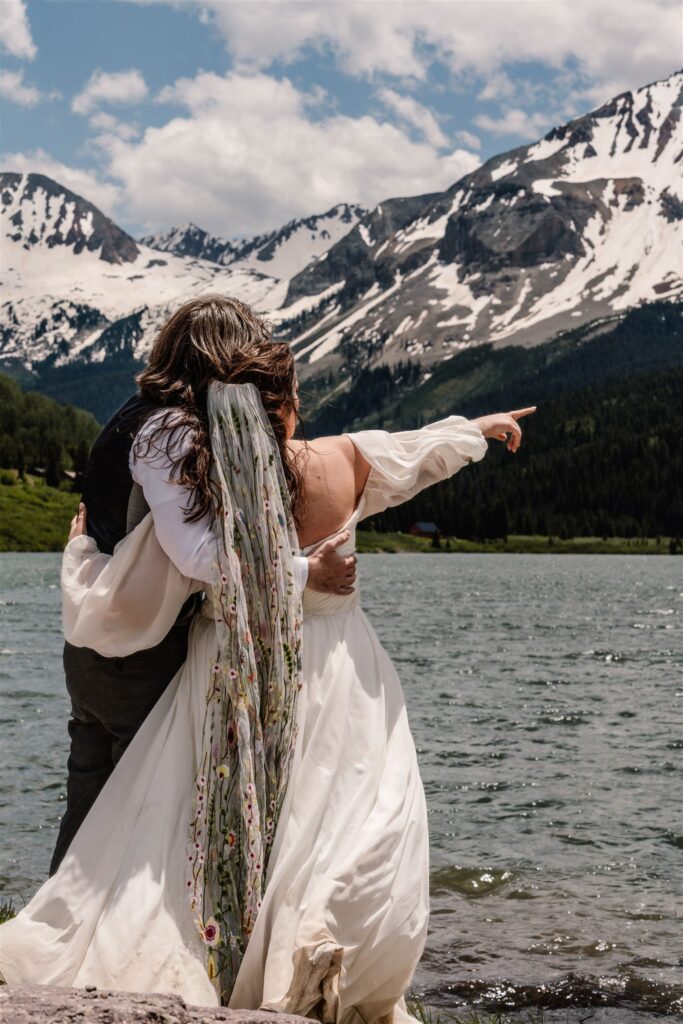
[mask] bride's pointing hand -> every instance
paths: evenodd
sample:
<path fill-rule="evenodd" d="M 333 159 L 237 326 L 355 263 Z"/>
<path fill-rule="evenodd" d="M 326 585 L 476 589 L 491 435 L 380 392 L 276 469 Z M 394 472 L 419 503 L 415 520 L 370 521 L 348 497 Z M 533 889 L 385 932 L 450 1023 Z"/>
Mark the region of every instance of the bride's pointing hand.
<path fill-rule="evenodd" d="M 522 432 L 517 420 L 536 412 L 536 406 L 505 413 L 498 413 L 477 418 L 472 421 L 478 426 L 485 438 L 494 438 L 505 442 L 509 451 L 515 452 L 519 449 L 522 438 Z"/>

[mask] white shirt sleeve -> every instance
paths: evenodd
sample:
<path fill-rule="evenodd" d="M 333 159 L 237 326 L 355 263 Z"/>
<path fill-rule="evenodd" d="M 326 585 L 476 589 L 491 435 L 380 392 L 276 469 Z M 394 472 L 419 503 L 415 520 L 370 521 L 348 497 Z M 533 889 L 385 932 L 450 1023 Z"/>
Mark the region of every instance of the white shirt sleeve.
<path fill-rule="evenodd" d="M 305 556 L 297 556 L 294 560 L 294 570 L 297 574 L 297 581 L 302 594 L 307 585 L 308 575 L 308 558 Z"/>
<path fill-rule="evenodd" d="M 184 576 L 210 584 L 212 568 L 216 555 L 216 543 L 212 517 L 207 513 L 198 521 L 188 522 L 184 513 L 191 500 L 191 490 L 171 477 L 172 463 L 164 442 L 153 444 L 145 454 L 136 454 L 136 449 L 147 440 L 158 425 L 166 410 L 160 410 L 147 420 L 134 439 L 129 460 L 132 477 L 141 487 L 152 514 L 158 541 L 169 558 Z M 174 460 L 186 453 L 192 443 L 193 431 L 188 428 L 174 436 L 171 451 Z M 295 561 L 295 569 L 299 577 L 298 582 L 302 591 L 306 585 L 308 570 L 308 559 L 299 556 Z"/>
<path fill-rule="evenodd" d="M 216 541 L 209 513 L 193 523 L 185 520 L 185 511 L 191 500 L 191 490 L 170 477 L 173 463 L 166 450 L 165 441 L 153 443 L 145 454 L 137 454 L 136 449 L 147 441 L 167 410 L 161 410 L 149 418 L 138 432 L 132 445 L 129 462 L 133 480 L 140 485 L 152 513 L 156 535 L 163 550 L 184 576 L 210 584 L 212 567 L 216 553 Z M 171 452 L 174 460 L 185 454 L 192 443 L 193 431 L 189 427 L 183 432 L 178 431 L 173 441 Z"/>

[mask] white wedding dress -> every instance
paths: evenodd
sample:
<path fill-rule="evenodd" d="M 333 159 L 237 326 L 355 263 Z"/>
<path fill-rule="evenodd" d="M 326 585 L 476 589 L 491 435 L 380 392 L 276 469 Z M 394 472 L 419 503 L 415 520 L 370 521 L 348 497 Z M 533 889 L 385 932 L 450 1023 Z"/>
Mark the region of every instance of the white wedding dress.
<path fill-rule="evenodd" d="M 269 866 L 267 889 L 228 1005 L 237 1008 L 269 1008 L 316 1014 L 324 1021 L 389 1021 L 407 1018 L 403 997 L 424 948 L 428 919 L 428 835 L 425 799 L 399 678 L 361 608 L 358 590 L 344 597 L 304 592 L 303 686 L 298 705 L 298 730 L 293 764 Z M 191 1004 L 216 1005 L 217 995 L 207 973 L 207 946 L 195 926 L 186 895 L 186 841 L 204 710 L 207 668 L 216 658 L 216 635 L 209 601 L 191 627 L 188 659 L 141 727 L 89 814 L 56 875 L 46 882 L 16 919 L 0 927 L 0 970 L 10 984 L 94 985 L 106 989 L 176 992 Z M 65 626 L 70 640 L 112 655 L 155 643 L 193 585 L 173 569 L 157 544 L 149 515 L 119 546 L 113 558 L 99 555 L 89 537 L 72 540 L 65 554 Z M 487 445 L 477 426 L 459 416 L 417 430 L 393 435 L 373 430 L 349 436 L 373 467 L 359 506 L 347 524 L 351 552 L 358 520 L 404 500 L 483 456 Z M 124 613 L 101 615 L 102 599 L 117 581 L 130 591 L 143 565 L 149 594 L 161 586 L 145 622 L 126 626 Z"/>

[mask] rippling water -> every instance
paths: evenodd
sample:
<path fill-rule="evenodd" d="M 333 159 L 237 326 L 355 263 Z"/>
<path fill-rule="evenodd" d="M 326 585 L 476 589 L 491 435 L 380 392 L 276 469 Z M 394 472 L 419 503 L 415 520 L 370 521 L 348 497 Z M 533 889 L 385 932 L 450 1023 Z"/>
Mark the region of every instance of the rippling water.
<path fill-rule="evenodd" d="M 360 558 L 365 607 L 401 674 L 428 799 L 432 858 L 432 911 L 429 941 L 413 987 L 426 1003 L 445 1006 L 546 1007 L 545 1021 L 623 1024 L 683 1014 L 683 558 L 637 556 L 374 555 Z M 68 709 L 62 680 L 57 557 L 53 555 L 0 555 L 0 664 L 2 745 L 0 890 L 20 904 L 44 878 L 62 805 Z"/>

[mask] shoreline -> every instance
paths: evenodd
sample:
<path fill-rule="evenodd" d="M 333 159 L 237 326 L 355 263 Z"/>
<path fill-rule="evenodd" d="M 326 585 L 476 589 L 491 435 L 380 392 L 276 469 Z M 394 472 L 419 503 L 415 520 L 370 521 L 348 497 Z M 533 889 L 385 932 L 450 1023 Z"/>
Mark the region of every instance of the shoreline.
<path fill-rule="evenodd" d="M 400 532 L 381 532 L 370 529 L 358 529 L 357 534 L 357 553 L 362 554 L 382 553 L 445 554 L 474 553 L 499 554 L 599 554 L 662 555 L 683 554 L 683 539 L 667 537 L 584 537 L 562 538 L 554 536 L 509 534 L 506 539 L 479 540 L 442 536 L 439 547 L 434 547 L 431 539 Z M 30 476 L 20 481 L 14 476 L 0 481 L 0 553 L 62 552 L 65 546 L 71 519 L 78 507 L 79 495 L 67 489 L 48 487 L 43 479 Z"/>
<path fill-rule="evenodd" d="M 394 553 L 429 554 L 452 554 L 475 553 L 498 554 L 590 554 L 661 555 L 683 554 L 683 543 L 672 538 L 612 538 L 592 537 L 562 538 L 537 535 L 509 535 L 507 539 L 487 540 L 472 540 L 443 537 L 438 548 L 428 539 L 398 532 L 384 533 L 368 530 L 357 530 L 357 553 L 362 554 Z"/>

